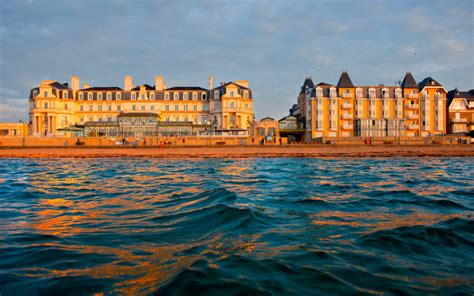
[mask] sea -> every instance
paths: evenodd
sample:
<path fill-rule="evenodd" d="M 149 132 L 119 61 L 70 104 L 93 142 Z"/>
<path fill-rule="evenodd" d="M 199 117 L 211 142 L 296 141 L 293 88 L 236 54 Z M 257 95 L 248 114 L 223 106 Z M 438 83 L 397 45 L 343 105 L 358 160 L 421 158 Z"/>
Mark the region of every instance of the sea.
<path fill-rule="evenodd" d="M 410 157 L 406 158 L 333 158 L 165 159 L 130 158 L 64 159 L 0 159 L 0 295 L 360 295 L 474 295 L 474 157 L 452 158 Z"/>

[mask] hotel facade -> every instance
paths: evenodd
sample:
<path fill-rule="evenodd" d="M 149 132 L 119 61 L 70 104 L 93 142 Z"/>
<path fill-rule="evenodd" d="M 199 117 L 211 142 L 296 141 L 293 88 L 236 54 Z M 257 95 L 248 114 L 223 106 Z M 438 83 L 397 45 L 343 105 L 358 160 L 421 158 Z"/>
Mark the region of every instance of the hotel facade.
<path fill-rule="evenodd" d="M 343 72 L 337 84 L 333 85 L 322 82 L 315 85 L 310 78 L 306 78 L 297 99 L 297 105 L 293 109 L 292 113 L 298 117 L 299 121 L 305 128 L 305 141 L 309 142 L 322 137 L 350 138 L 355 137 L 425 137 L 446 134 L 446 120 L 447 116 L 446 103 L 446 89 L 430 76 L 417 84 L 411 73 L 407 73 L 400 85 L 394 86 L 377 85 L 371 86 L 354 86 L 347 72 Z"/>
<path fill-rule="evenodd" d="M 123 88 L 117 87 L 92 87 L 85 83 L 80 88 L 80 81 L 78 77 L 72 75 L 70 83 L 62 83 L 52 80 L 43 80 L 39 86 L 32 89 L 29 96 L 29 115 L 31 128 L 30 134 L 36 136 L 46 136 L 67 135 L 69 131 L 76 135 L 93 136 L 122 136 L 183 135 L 194 135 L 198 132 L 228 132 L 248 134 L 253 118 L 253 100 L 252 93 L 247 80 L 238 80 L 226 83 L 220 83 L 217 87 L 213 87 L 213 77 L 209 76 L 209 89 L 192 86 L 180 86 L 167 88 L 161 76 L 155 77 L 155 86 L 146 85 L 135 86 L 131 76 L 125 76 Z"/>

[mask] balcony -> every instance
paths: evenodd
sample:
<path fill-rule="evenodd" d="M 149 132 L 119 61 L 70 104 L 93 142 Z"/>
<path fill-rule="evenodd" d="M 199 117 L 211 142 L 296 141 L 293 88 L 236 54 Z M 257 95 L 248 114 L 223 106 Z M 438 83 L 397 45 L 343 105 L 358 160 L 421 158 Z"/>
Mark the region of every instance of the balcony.
<path fill-rule="evenodd" d="M 418 98 L 418 94 L 408 94 L 408 96 L 406 97 L 411 98 Z"/>
<path fill-rule="evenodd" d="M 343 119 L 352 119 L 353 117 L 353 115 L 351 114 L 342 114 L 341 117 Z"/>
<path fill-rule="evenodd" d="M 409 109 L 418 109 L 419 107 L 419 105 L 417 104 L 406 104 L 406 108 Z"/>
<path fill-rule="evenodd" d="M 350 93 L 343 93 L 343 96 L 341 97 L 346 98 L 351 98 L 352 96 L 352 94 Z"/>
<path fill-rule="evenodd" d="M 353 129 L 353 125 L 351 124 L 343 124 L 341 127 L 341 129 L 346 130 L 351 130 Z"/>
<path fill-rule="evenodd" d="M 467 118 L 453 118 L 451 119 L 450 119 L 452 123 L 467 123 Z"/>
<path fill-rule="evenodd" d="M 342 109 L 352 109 L 352 104 L 348 103 L 343 103 L 341 106 Z"/>
<path fill-rule="evenodd" d="M 409 119 L 418 119 L 419 117 L 419 115 L 417 114 L 408 114 L 407 117 Z"/>
<path fill-rule="evenodd" d="M 419 125 L 415 124 L 410 124 L 408 127 L 409 130 L 415 130 L 419 129 Z"/>

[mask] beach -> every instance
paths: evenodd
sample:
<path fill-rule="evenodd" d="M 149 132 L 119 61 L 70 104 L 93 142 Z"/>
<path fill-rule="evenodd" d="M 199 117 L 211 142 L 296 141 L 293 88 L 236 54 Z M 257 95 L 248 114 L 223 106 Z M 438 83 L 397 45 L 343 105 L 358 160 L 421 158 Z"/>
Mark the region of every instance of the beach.
<path fill-rule="evenodd" d="M 340 157 L 453 157 L 474 156 L 474 145 L 432 146 L 434 145 L 420 146 L 372 146 L 334 145 L 328 146 L 297 145 L 293 146 L 219 146 L 185 147 L 169 147 L 163 148 L 149 147 L 95 148 L 88 147 L 80 148 L 8 148 L 0 149 L 0 158 L 67 158 L 132 157 L 157 158 L 218 158 L 293 157 L 325 158 Z"/>

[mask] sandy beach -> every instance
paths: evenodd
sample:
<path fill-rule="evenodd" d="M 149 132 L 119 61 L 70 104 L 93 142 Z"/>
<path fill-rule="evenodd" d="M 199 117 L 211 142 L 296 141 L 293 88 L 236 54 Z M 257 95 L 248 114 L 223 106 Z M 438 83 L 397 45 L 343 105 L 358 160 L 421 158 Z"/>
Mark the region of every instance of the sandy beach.
<path fill-rule="evenodd" d="M 234 147 L 230 146 L 224 147 L 196 147 L 158 148 L 65 148 L 32 148 L 0 149 L 0 158 L 72 158 L 125 157 L 170 158 L 239 158 L 262 157 L 314 157 L 319 158 L 330 157 L 395 157 L 399 156 L 408 157 L 437 157 L 452 156 L 459 157 L 474 156 L 474 145 L 436 146 L 344 146 L 334 145 L 332 146 L 252 146 Z"/>

